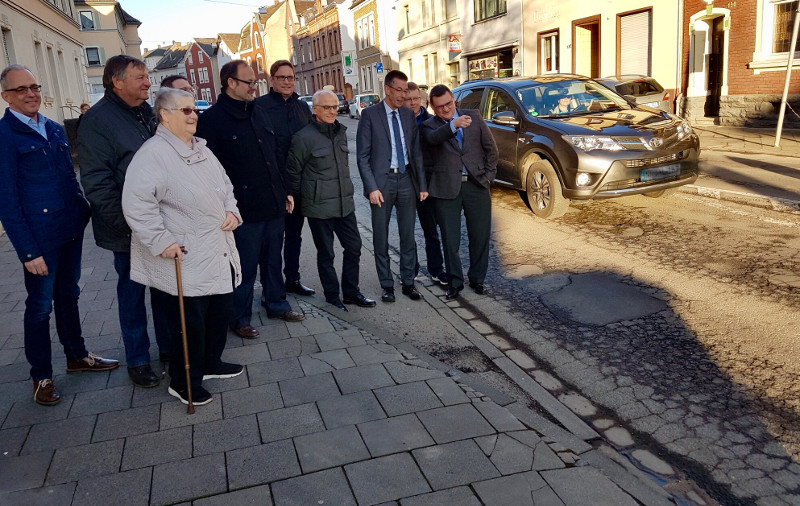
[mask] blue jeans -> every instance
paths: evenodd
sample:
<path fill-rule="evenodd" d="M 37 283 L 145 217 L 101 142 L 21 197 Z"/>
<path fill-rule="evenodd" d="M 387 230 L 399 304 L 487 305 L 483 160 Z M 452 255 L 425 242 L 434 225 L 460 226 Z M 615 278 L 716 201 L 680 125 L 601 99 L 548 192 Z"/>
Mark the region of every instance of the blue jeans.
<path fill-rule="evenodd" d="M 286 292 L 282 272 L 282 251 L 285 223 L 283 216 L 279 218 L 258 222 L 241 224 L 234 232 L 237 249 L 239 253 L 242 272 L 242 282 L 234 291 L 232 320 L 230 325 L 233 329 L 246 325 L 250 325 L 252 314 L 253 295 L 257 269 L 259 268 L 264 297 L 264 303 L 268 316 L 277 316 L 292 309 L 286 298 Z"/>
<path fill-rule="evenodd" d="M 128 368 L 144 365 L 150 362 L 149 348 L 150 344 L 147 328 L 147 316 L 145 306 L 145 286 L 130 279 L 130 252 L 114 252 L 114 266 L 118 276 L 117 290 L 119 318 L 123 341 L 125 348 L 126 360 Z"/>
<path fill-rule="evenodd" d="M 57 249 L 46 252 L 42 255 L 48 269 L 48 276 L 33 275 L 24 268 L 24 281 L 28 296 L 25 301 L 24 324 L 24 341 L 26 357 L 31 366 L 31 376 L 33 380 L 52 379 L 53 375 L 49 324 L 51 311 L 54 305 L 57 333 L 68 361 L 80 360 L 88 355 L 82 335 L 78 302 L 80 292 L 79 283 L 81 267 L 82 244 L 83 234 Z"/>

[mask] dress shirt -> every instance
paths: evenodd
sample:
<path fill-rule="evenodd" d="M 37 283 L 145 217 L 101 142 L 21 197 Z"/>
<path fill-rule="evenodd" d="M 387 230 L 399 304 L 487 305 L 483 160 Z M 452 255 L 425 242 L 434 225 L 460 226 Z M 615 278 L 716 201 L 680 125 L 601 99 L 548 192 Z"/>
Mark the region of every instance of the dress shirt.
<path fill-rule="evenodd" d="M 406 161 L 410 160 L 406 142 L 404 136 L 399 108 L 395 110 L 391 109 L 384 100 L 384 106 L 386 111 L 391 143 L 391 150 L 392 156 L 390 164 L 390 169 L 401 169 L 398 165 L 396 143 L 392 127 L 392 112 L 397 111 L 398 120 L 400 127 L 401 138 L 400 140 L 404 155 Z"/>
<path fill-rule="evenodd" d="M 463 128 L 455 128 L 453 121 L 460 116 L 456 110 L 453 116 L 449 122 L 450 127 L 452 132 L 456 134 L 457 138 L 460 133 L 461 139 L 458 143 L 460 148 L 463 148 Z M 462 166 L 462 175 L 466 175 L 468 174 L 465 166 Z"/>
<path fill-rule="evenodd" d="M 24 124 L 28 126 L 41 135 L 46 140 L 48 139 L 46 129 L 46 118 L 38 112 L 36 120 L 9 108 L 9 111 L 16 117 Z"/>

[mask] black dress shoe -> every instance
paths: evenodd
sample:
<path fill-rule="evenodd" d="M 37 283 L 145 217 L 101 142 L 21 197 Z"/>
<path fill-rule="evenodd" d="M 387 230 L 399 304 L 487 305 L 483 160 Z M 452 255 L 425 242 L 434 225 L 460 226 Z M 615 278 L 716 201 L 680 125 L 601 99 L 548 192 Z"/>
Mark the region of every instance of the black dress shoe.
<path fill-rule="evenodd" d="M 315 295 L 315 290 L 305 286 L 298 280 L 296 281 L 286 282 L 285 286 L 287 293 L 294 293 L 298 295 L 305 296 Z"/>
<path fill-rule="evenodd" d="M 407 296 L 412 300 L 418 300 L 422 299 L 422 295 L 420 293 L 413 284 L 409 285 L 403 285 L 402 289 L 402 293 Z"/>
<path fill-rule="evenodd" d="M 461 288 L 457 288 L 450 285 L 447 289 L 445 296 L 446 300 L 451 300 L 456 299 L 459 295 Z"/>
<path fill-rule="evenodd" d="M 132 382 L 137 386 L 147 388 L 157 387 L 159 383 L 159 379 L 154 372 L 149 364 L 128 368 L 128 374 Z"/>
<path fill-rule="evenodd" d="M 349 310 L 347 308 L 340 299 L 335 299 L 333 300 L 328 300 L 327 302 L 333 305 L 339 309 L 346 312 Z"/>
<path fill-rule="evenodd" d="M 395 302 L 395 293 L 393 288 L 385 288 L 381 297 L 381 301 L 389 303 L 390 302 Z"/>
<path fill-rule="evenodd" d="M 359 293 L 354 296 L 346 296 L 342 299 L 345 304 L 355 304 L 361 307 L 376 307 L 376 301 L 366 298 L 363 294 Z"/>
<path fill-rule="evenodd" d="M 479 295 L 483 295 L 485 292 L 485 285 L 482 283 L 470 283 L 470 287 L 475 293 Z"/>

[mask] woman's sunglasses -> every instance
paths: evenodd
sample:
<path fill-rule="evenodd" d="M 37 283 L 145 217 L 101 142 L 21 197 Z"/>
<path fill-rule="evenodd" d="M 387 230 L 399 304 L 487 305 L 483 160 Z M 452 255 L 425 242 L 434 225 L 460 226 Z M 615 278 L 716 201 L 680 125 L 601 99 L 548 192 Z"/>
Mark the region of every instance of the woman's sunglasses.
<path fill-rule="evenodd" d="M 169 109 L 167 110 L 176 111 L 181 111 L 187 116 L 191 115 L 193 112 L 197 115 L 199 116 L 200 112 L 200 110 L 196 108 L 186 107 L 182 107 L 184 108 L 177 108 Z"/>

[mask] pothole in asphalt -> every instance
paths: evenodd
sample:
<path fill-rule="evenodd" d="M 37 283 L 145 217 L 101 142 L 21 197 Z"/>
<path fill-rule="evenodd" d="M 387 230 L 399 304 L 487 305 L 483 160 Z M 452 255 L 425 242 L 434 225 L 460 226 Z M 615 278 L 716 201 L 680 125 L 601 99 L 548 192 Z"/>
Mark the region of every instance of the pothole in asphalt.
<path fill-rule="evenodd" d="M 431 354 L 437 359 L 465 373 L 480 373 L 490 371 L 495 367 L 481 351 L 475 348 L 453 348 L 451 349 L 441 349 Z"/>
<path fill-rule="evenodd" d="M 601 273 L 591 273 L 587 274 L 574 274 L 569 276 L 570 283 L 556 291 L 541 295 L 540 299 L 554 314 L 560 318 L 588 325 L 605 325 L 616 322 L 642 318 L 669 308 L 666 303 L 649 295 L 637 287 L 622 283 L 617 278 Z"/>

